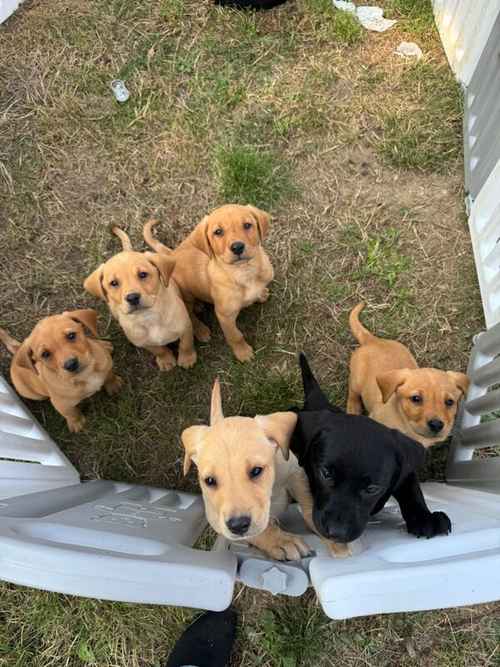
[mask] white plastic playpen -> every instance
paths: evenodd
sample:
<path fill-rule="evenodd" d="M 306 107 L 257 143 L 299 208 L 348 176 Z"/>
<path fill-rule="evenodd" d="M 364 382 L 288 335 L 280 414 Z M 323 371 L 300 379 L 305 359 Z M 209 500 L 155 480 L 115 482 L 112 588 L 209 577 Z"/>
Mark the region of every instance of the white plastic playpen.
<path fill-rule="evenodd" d="M 249 547 L 231 545 L 219 539 L 211 551 L 192 548 L 206 526 L 201 497 L 176 491 L 103 481 L 81 483 L 77 472 L 27 410 L 6 382 L 0 378 L 0 578 L 9 582 L 71 594 L 123 601 L 181 605 L 197 608 L 220 610 L 230 605 L 236 581 L 277 594 L 300 595 L 312 584 L 327 615 L 337 619 L 369 614 L 428 609 L 500 600 L 500 456 L 494 454 L 500 442 L 500 336 L 500 177 L 500 0 L 433 0 L 436 22 L 451 66 L 464 89 L 464 131 L 465 173 L 470 229 L 487 327 L 474 338 L 468 370 L 472 383 L 455 428 L 446 474 L 447 484 L 425 483 L 424 490 L 430 508 L 447 511 L 455 526 L 452 535 L 427 541 L 418 540 L 397 529 L 403 522 L 396 505 L 390 504 L 375 518 L 363 538 L 360 553 L 347 560 L 330 559 L 316 536 L 306 536 L 317 554 L 296 564 L 269 561 Z M 291 509 L 282 521 L 291 530 L 307 532 L 297 512 Z M 19 0 L 0 0 L 0 24 L 18 7 Z"/>

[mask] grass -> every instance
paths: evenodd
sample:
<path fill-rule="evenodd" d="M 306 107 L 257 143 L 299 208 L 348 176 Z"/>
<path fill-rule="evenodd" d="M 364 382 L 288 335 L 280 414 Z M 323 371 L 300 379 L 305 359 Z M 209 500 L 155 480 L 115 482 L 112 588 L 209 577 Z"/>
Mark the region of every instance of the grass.
<path fill-rule="evenodd" d="M 373 332 L 402 339 L 422 364 L 458 370 L 466 368 L 472 335 L 482 328 L 482 312 L 462 203 L 460 96 L 429 18 L 430 2 L 385 0 L 384 10 L 399 21 L 389 32 L 377 35 L 362 31 L 352 18 L 333 9 L 330 0 L 296 0 L 268 13 L 243 13 L 192 0 L 96 0 L 78 5 L 55 0 L 50 3 L 27 3 L 1 28 L 0 71 L 0 256 L 8 258 L 7 288 L 0 292 L 0 324 L 22 339 L 41 317 L 73 307 L 97 307 L 100 333 L 113 342 L 116 368 L 126 382 L 116 400 L 99 393 L 83 405 L 89 424 L 82 434 L 70 435 L 62 418 L 46 403 L 29 403 L 29 407 L 86 479 L 102 478 L 196 491 L 195 474 L 182 477 L 179 435 L 184 427 L 207 420 L 211 385 L 216 374 L 221 378 L 225 414 L 256 414 L 282 410 L 302 398 L 296 353 L 304 349 L 333 401 L 345 403 L 348 359 L 354 343 L 347 327 L 348 310 L 360 300 L 368 302 L 362 319 Z M 277 274 L 267 303 L 244 310 L 238 324 L 256 350 L 255 360 L 245 367 L 232 359 L 210 307 L 201 314 L 214 333 L 211 343 L 198 346 L 199 362 L 192 370 L 158 374 L 147 353 L 130 346 L 104 306 L 83 293 L 83 278 L 119 248 L 107 229 L 113 223 L 128 229 L 136 249 L 142 249 L 141 230 L 144 219 L 153 214 L 161 220 L 160 237 L 171 245 L 177 244 L 212 207 L 229 200 L 257 204 L 274 215 L 266 245 Z M 399 614 L 332 622 L 324 616 L 312 592 L 292 600 L 238 587 L 235 604 L 241 617 L 233 667 L 400 665 L 490 667 L 498 657 L 498 604 L 417 614 Z M 0 586 L 0 667 L 156 667 L 195 612 L 185 609 L 120 604 L 67 597 L 4 584 Z M 416 40 L 424 50 L 424 60 L 416 65 L 393 56 L 396 43 Z M 442 478 L 447 446 L 434 449 L 424 477 Z M 132 94 L 128 104 L 118 105 L 108 85 L 120 75 Z M 9 358 L 1 352 L 0 369 L 7 375 Z M 212 536 L 203 536 L 199 547 L 208 547 Z"/>
<path fill-rule="evenodd" d="M 413 92 L 409 92 L 405 105 L 395 111 L 384 115 L 383 122 L 382 139 L 378 146 L 379 152 L 388 162 L 396 167 L 419 169 L 445 173 L 450 164 L 459 159 L 462 150 L 461 131 L 462 102 L 459 84 L 453 80 L 446 66 L 437 67 L 425 62 L 414 64 L 402 74 L 402 84 L 407 92 L 413 84 Z"/>
<path fill-rule="evenodd" d="M 221 200 L 253 203 L 259 206 L 273 207 L 287 194 L 291 194 L 292 190 L 290 179 L 286 168 L 276 156 L 269 152 L 258 150 L 251 146 L 237 146 L 221 147 L 216 151 L 216 167 L 218 179 L 218 187 Z"/>

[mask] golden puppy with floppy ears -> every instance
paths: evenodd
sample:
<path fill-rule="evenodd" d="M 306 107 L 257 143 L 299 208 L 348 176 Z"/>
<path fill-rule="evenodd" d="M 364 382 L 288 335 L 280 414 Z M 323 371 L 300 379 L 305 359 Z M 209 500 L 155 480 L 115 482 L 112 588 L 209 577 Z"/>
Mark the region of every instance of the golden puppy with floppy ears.
<path fill-rule="evenodd" d="M 115 394 L 120 388 L 123 380 L 112 371 L 111 343 L 94 338 L 97 334 L 97 313 L 93 310 L 76 310 L 45 318 L 38 323 L 22 344 L 10 337 L 4 330 L 0 329 L 0 339 L 14 356 L 11 365 L 11 379 L 18 393 L 23 397 L 34 400 L 42 400 L 49 399 L 54 407 L 66 419 L 69 430 L 75 432 L 81 431 L 85 423 L 85 418 L 77 406 L 83 400 L 89 397 L 104 387 L 108 394 Z M 87 330 L 91 332 L 92 336 L 87 336 Z"/>
<path fill-rule="evenodd" d="M 366 329 L 360 322 L 358 317 L 365 304 L 360 303 L 351 312 L 349 320 L 351 330 L 360 345 L 351 356 L 347 413 L 361 414 L 364 406 L 370 417 L 391 428 L 397 429 L 426 447 L 445 440 L 449 435 L 456 416 L 458 404 L 467 391 L 470 381 L 464 373 L 450 371 L 443 371 L 433 368 L 419 368 L 413 356 L 406 347 L 397 341 L 378 338 Z"/>
<path fill-rule="evenodd" d="M 249 205 L 245 206 L 230 204 L 216 209 L 206 216 L 177 248 L 172 251 L 153 237 L 152 228 L 158 222 L 153 220 L 146 223 L 144 230 L 144 240 L 159 253 L 168 253 L 176 262 L 173 277 L 179 285 L 193 322 L 194 334 L 200 341 L 208 341 L 211 332 L 194 314 L 194 301 L 213 303 L 216 315 L 228 343 L 237 359 L 243 363 L 253 358 L 253 349 L 246 341 L 236 322 L 239 312 L 244 308 L 256 302 L 264 303 L 270 294 L 267 286 L 273 278 L 274 272 L 268 257 L 261 244 L 267 235 L 270 217 L 267 213 Z"/>
<path fill-rule="evenodd" d="M 113 315 L 117 319 L 130 342 L 138 347 L 144 348 L 155 355 L 157 364 L 160 370 L 171 370 L 176 364 L 175 356 L 166 344 L 179 340 L 178 365 L 184 368 L 190 368 L 195 364 L 197 357 L 194 347 L 192 324 L 176 283 L 171 277 L 176 261 L 164 254 L 142 253 L 133 251 L 129 238 L 125 232 L 115 227 L 111 230 L 121 239 L 123 250 L 98 267 L 84 282 L 84 288 L 93 295 L 106 301 Z"/>
<path fill-rule="evenodd" d="M 185 449 L 184 474 L 188 472 L 192 461 L 196 464 L 208 521 L 216 532 L 231 540 L 245 540 L 273 558 L 280 560 L 297 560 L 309 554 L 309 548 L 299 537 L 281 530 L 275 521 L 288 506 L 290 496 L 300 504 L 307 526 L 314 530 L 312 519 L 312 499 L 306 477 L 295 456 L 289 452 L 289 442 L 298 418 L 293 412 L 279 412 L 266 416 L 224 418 L 221 403 L 220 385 L 217 379 L 212 390 L 210 426 L 192 426 L 184 430 L 181 437 Z M 345 546 L 327 542 L 330 549 L 338 555 L 345 555 L 349 552 Z"/>

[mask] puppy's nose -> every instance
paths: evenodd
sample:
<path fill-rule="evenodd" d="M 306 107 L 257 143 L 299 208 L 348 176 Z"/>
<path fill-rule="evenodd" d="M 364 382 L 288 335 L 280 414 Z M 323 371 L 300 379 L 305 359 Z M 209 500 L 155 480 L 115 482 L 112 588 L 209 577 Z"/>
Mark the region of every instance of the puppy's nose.
<path fill-rule="evenodd" d="M 238 256 L 239 256 L 244 252 L 245 248 L 245 244 L 242 242 L 237 241 L 231 244 L 230 248 L 233 253 Z"/>
<path fill-rule="evenodd" d="M 226 525 L 232 533 L 240 536 L 246 534 L 248 530 L 251 523 L 251 517 L 244 515 L 240 516 L 232 517 L 226 521 Z"/>
<path fill-rule="evenodd" d="M 432 432 L 437 434 L 438 433 L 443 429 L 444 425 L 443 421 L 442 421 L 438 419 L 432 419 L 427 422 L 428 426 L 431 431 Z"/>
<path fill-rule="evenodd" d="M 69 372 L 74 372 L 78 371 L 80 366 L 78 358 L 74 357 L 67 359 L 64 363 L 64 369 L 68 371 Z"/>
<path fill-rule="evenodd" d="M 141 297 L 142 296 L 138 293 L 133 292 L 128 294 L 127 294 L 125 298 L 127 302 L 131 305 L 136 306 L 139 304 Z"/>

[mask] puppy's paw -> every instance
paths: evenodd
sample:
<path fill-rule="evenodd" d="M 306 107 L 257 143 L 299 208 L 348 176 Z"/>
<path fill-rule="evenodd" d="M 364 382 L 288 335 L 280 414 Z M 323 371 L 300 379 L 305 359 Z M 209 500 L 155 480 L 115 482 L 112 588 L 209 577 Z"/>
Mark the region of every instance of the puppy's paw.
<path fill-rule="evenodd" d="M 106 391 L 109 395 L 113 395 L 119 392 L 123 385 L 124 381 L 121 377 L 117 375 L 113 375 L 112 379 L 106 382 L 104 386 Z"/>
<path fill-rule="evenodd" d="M 246 362 L 251 360 L 254 356 L 254 352 L 252 347 L 244 341 L 233 348 L 233 352 L 237 359 L 241 362 Z"/>
<path fill-rule="evenodd" d="M 194 366 L 197 360 L 197 354 L 194 349 L 189 353 L 179 353 L 177 363 L 177 365 L 183 368 L 188 369 Z"/>
<path fill-rule="evenodd" d="M 336 543 L 329 540 L 327 543 L 331 556 L 335 558 L 346 558 L 352 556 L 352 550 L 349 544 Z"/>
<path fill-rule="evenodd" d="M 260 549 L 276 560 L 298 560 L 311 554 L 311 550 L 305 542 L 298 536 L 281 531 L 277 535 L 273 536 L 265 546 Z"/>
<path fill-rule="evenodd" d="M 86 419 L 84 415 L 80 413 L 78 416 L 71 417 L 67 417 L 66 419 L 68 427 L 71 432 L 76 433 L 82 431 L 86 423 Z"/>
<path fill-rule="evenodd" d="M 262 291 L 257 299 L 258 303 L 265 303 L 268 299 L 270 295 L 270 291 L 267 287 L 262 290 Z"/>
<path fill-rule="evenodd" d="M 199 322 L 193 328 L 194 337 L 200 342 L 208 342 L 211 337 L 211 332 L 209 328 L 203 323 Z"/>
<path fill-rule="evenodd" d="M 425 537 L 428 539 L 438 535 L 448 535 L 452 530 L 452 525 L 448 516 L 444 512 L 438 511 L 437 512 L 429 513 L 423 517 L 421 517 L 407 525 L 408 532 L 419 537 Z"/>
<path fill-rule="evenodd" d="M 158 368 L 162 371 L 169 371 L 173 369 L 176 365 L 175 359 L 173 355 L 163 355 L 159 356 L 156 356 L 156 361 Z"/>

